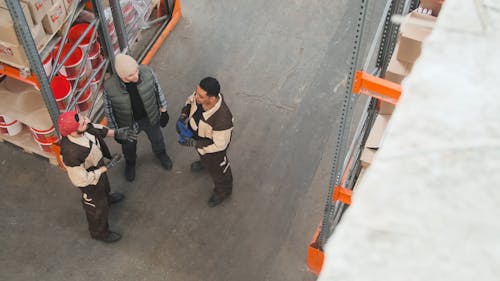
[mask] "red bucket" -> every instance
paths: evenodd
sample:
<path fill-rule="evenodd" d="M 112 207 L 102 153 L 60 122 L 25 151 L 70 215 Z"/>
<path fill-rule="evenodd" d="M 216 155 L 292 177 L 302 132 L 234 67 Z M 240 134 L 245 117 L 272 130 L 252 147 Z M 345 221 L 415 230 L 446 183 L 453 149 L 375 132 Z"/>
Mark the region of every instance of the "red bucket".
<path fill-rule="evenodd" d="M 45 152 L 52 153 L 53 153 L 51 146 L 52 146 L 52 142 L 48 142 L 40 141 L 36 139 L 34 139 L 38 144 L 41 150 Z"/>
<path fill-rule="evenodd" d="M 113 21 L 111 20 L 107 22 L 108 32 L 110 33 L 110 37 L 115 31 L 115 26 Z"/>
<path fill-rule="evenodd" d="M 127 15 L 131 13 L 134 9 L 132 2 L 128 1 L 128 3 L 127 3 L 123 6 L 121 10 L 122 10 L 123 15 Z"/>
<path fill-rule="evenodd" d="M 67 105 L 68 105 L 70 98 L 71 89 L 72 89 L 70 82 L 64 77 L 58 75 L 54 77 L 50 83 L 52 91 L 57 103 L 60 110 L 65 110 Z"/>
<path fill-rule="evenodd" d="M 88 74 L 87 73 L 87 68 L 83 68 L 85 69 L 82 71 L 80 79 L 77 86 L 75 84 L 77 77 L 65 77 L 70 83 L 72 87 L 73 88 L 77 87 L 76 88 L 78 90 L 82 88 L 84 88 L 83 87 L 87 81 Z"/>
<path fill-rule="evenodd" d="M 89 23 L 80 23 L 73 25 L 70 29 L 68 34 L 68 38 L 69 42 L 75 43 L 80 37 L 87 28 L 89 25 Z M 90 30 L 84 38 L 79 45 L 84 51 L 87 50 L 90 46 L 90 52 L 94 52 L 99 47 L 95 45 L 96 41 L 96 37 L 94 37 L 94 41 L 90 42 L 94 28 L 91 28 Z"/>
<path fill-rule="evenodd" d="M 40 141 L 40 142 L 49 143 L 57 142 L 58 140 L 58 136 L 56 135 L 54 126 L 47 130 L 39 130 L 35 128 L 31 127 L 30 126 L 30 130 L 34 139 Z"/>
<path fill-rule="evenodd" d="M 43 62 L 43 67 L 47 76 L 50 76 L 51 73 L 53 68 L 52 63 L 52 55 L 53 54 L 49 53 Z"/>
<path fill-rule="evenodd" d="M 83 53 L 81 49 L 80 48 L 76 48 L 65 63 L 64 64 L 64 65 L 59 71 L 60 74 L 69 78 L 73 78 L 77 76 L 83 64 L 82 65 L 83 59 Z M 71 47 L 70 45 L 65 45 L 61 53 L 60 60 L 62 60 L 68 53 Z"/>
<path fill-rule="evenodd" d="M 12 136 L 19 134 L 22 131 L 23 127 L 22 123 L 16 120 L 14 120 L 14 121 L 7 124 L 5 123 L 0 123 L 0 133 L 3 134 L 7 135 Z"/>
<path fill-rule="evenodd" d="M 17 120 L 11 118 L 6 115 L 1 115 L 0 113 L 0 124 L 2 125 L 6 123 L 11 123 Z"/>
<path fill-rule="evenodd" d="M 93 102 L 91 98 L 92 96 L 92 92 L 90 88 L 85 91 L 85 92 L 78 100 L 77 104 L 79 109 L 81 112 L 86 111 L 91 107 Z"/>
<path fill-rule="evenodd" d="M 96 69 L 102 63 L 103 59 L 103 58 L 100 51 L 100 44 L 97 42 L 93 45 L 97 46 L 96 51 L 90 52 L 88 56 L 92 69 Z"/>

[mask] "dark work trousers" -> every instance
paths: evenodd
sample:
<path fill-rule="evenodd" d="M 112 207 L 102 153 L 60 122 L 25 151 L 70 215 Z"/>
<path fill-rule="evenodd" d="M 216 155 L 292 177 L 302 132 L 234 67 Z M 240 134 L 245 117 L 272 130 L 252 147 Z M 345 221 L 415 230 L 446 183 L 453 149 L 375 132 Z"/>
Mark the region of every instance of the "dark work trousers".
<path fill-rule="evenodd" d="M 109 181 L 106 173 L 103 173 L 96 185 L 91 185 L 81 188 L 82 194 L 82 203 L 84 211 L 85 211 L 91 236 L 98 239 L 106 237 L 109 233 L 108 217 L 109 213 L 109 209 L 108 196 L 110 189 Z"/>
<path fill-rule="evenodd" d="M 209 173 L 214 183 L 214 192 L 217 196 L 224 197 L 230 195 L 232 191 L 233 183 L 233 178 L 229 160 L 226 154 L 226 150 L 214 153 L 208 153 L 204 155 L 200 155 L 200 160 L 203 166 Z"/>
<path fill-rule="evenodd" d="M 146 134 L 151 144 L 153 153 L 157 156 L 166 152 L 164 140 L 159 124 L 152 125 L 147 117 L 138 121 L 139 128 L 139 132 L 143 130 Z M 137 141 L 130 142 L 126 140 L 122 145 L 122 151 L 127 162 L 130 163 L 135 164 L 137 156 L 136 152 L 137 150 Z"/>

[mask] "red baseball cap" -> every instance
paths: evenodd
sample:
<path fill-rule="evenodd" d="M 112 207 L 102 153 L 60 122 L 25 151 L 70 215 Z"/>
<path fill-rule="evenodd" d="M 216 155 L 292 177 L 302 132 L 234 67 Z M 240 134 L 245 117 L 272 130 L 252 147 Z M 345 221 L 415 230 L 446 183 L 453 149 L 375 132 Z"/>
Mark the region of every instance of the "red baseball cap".
<path fill-rule="evenodd" d="M 78 130 L 80 123 L 79 125 L 78 116 L 78 112 L 76 111 L 68 111 L 66 112 L 65 112 L 60 115 L 58 120 L 59 130 L 62 136 L 66 136 L 72 133 L 73 132 Z"/>

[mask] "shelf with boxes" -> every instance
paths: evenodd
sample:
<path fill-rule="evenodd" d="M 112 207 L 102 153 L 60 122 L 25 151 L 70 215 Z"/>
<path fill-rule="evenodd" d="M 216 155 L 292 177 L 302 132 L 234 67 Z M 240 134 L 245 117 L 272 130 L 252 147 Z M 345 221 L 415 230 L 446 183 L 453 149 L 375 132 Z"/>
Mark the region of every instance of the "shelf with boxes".
<path fill-rule="evenodd" d="M 389 81 L 394 83 L 401 84 L 405 77 L 410 74 L 414 64 L 420 55 L 423 43 L 430 34 L 439 14 L 440 8 L 443 1 L 424 1 L 421 2 L 419 7 L 404 17 L 399 30 L 397 42 L 389 62 L 384 78 Z M 378 115 L 372 128 L 368 139 L 361 155 L 361 163 L 366 169 L 372 162 L 378 149 L 382 146 L 384 131 L 397 105 L 386 101 L 379 100 Z"/>
<path fill-rule="evenodd" d="M 70 15 L 68 12 L 72 1 L 64 0 L 55 1 L 49 0 L 22 0 L 20 3 L 22 9 L 28 26 L 40 54 L 46 49 L 50 49 L 49 43 L 57 34 L 63 24 L 66 23 Z M 17 37 L 12 18 L 6 5 L 5 0 L 0 0 L 0 61 L 6 67 L 10 66 L 19 69 L 29 70 L 30 66 L 22 44 Z M 42 54 L 41 58 L 46 58 Z"/>
<path fill-rule="evenodd" d="M 107 26 L 102 28 L 100 1 L 73 1 L 69 0 L 49 1 L 40 0 L 34 1 L 19 1 L 0 0 L 1 5 L 0 12 L 6 14 L 3 18 L 5 32 L 0 33 L 0 46 L 8 44 L 3 42 L 9 39 L 11 44 L 15 44 L 17 52 L 10 52 L 7 48 L 0 49 L 1 53 L 8 56 L 0 57 L 0 73 L 8 76 L 0 84 L 0 114 L 10 120 L 16 120 L 13 124 L 5 123 L 6 128 L 1 131 L 0 138 L 21 147 L 26 151 L 47 157 L 53 164 L 56 157 L 51 147 L 60 140 L 54 122 L 62 111 L 75 109 L 95 120 L 102 118 L 102 84 L 109 61 L 106 55 L 111 50 L 109 38 L 98 38 L 97 33 L 109 35 Z M 92 11 L 82 12 L 86 3 L 91 3 Z M 38 8 L 34 13 L 30 7 Z M 30 38 L 34 44 L 30 46 Z M 27 140 L 31 134 L 31 141 Z M 43 31 L 39 31 L 41 26 Z"/>
<path fill-rule="evenodd" d="M 339 130 L 326 201 L 323 218 L 309 245 L 307 261 L 309 270 L 318 275 L 323 265 L 324 257 L 323 248 L 340 221 L 343 213 L 351 203 L 351 197 L 355 192 L 356 187 L 376 156 L 377 150 L 383 146 L 385 131 L 390 119 L 402 93 L 401 83 L 410 72 L 421 51 L 423 41 L 430 33 L 439 13 L 440 7 L 444 0 L 393 0 L 387 1 L 375 38 L 371 45 L 363 71 L 354 71 L 359 68 L 358 53 L 360 49 L 365 21 L 365 14 L 368 0 L 361 0 L 361 10 L 356 29 L 351 67 L 348 77 L 348 88 L 344 96 L 344 104 L 339 120 Z M 354 107 L 349 103 L 357 98 L 351 96 L 362 93 L 368 96 L 360 118 L 348 149 L 346 145 L 351 124 L 350 116 Z M 375 69 L 367 73 L 368 69 L 378 41 L 379 41 L 378 55 Z M 391 19 L 402 19 L 403 23 L 400 28 Z"/>

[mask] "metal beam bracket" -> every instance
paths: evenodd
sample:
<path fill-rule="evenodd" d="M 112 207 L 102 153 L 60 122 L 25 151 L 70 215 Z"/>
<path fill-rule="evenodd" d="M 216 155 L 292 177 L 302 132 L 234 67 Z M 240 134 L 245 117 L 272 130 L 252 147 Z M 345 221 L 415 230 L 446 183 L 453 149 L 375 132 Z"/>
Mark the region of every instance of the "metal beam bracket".
<path fill-rule="evenodd" d="M 402 88 L 399 84 L 374 76 L 362 71 L 357 71 L 355 77 L 352 90 L 354 94 L 362 94 L 376 98 L 380 100 L 388 102 L 392 104 L 397 104 L 402 92 Z"/>

